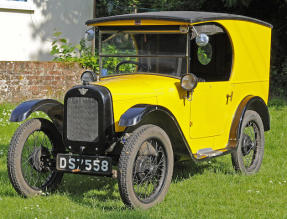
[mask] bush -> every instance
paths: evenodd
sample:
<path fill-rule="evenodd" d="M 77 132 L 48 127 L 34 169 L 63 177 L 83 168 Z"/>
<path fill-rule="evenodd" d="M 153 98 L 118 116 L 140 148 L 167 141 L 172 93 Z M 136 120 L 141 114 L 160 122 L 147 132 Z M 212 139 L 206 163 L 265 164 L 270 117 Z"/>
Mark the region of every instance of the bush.
<path fill-rule="evenodd" d="M 269 107 L 273 107 L 278 108 L 283 107 L 287 105 L 287 101 L 285 99 L 278 97 L 274 97 L 271 99 L 270 100 L 268 104 Z"/>
<path fill-rule="evenodd" d="M 55 39 L 52 43 L 52 47 L 50 53 L 54 57 L 53 60 L 63 62 L 78 62 L 83 68 L 92 70 L 96 73 L 99 73 L 99 61 L 98 56 L 92 54 L 92 49 L 89 45 L 88 47 L 85 39 L 81 39 L 80 43 L 75 45 L 68 43 L 67 39 L 61 37 L 62 32 L 56 32 L 53 34 Z M 103 64 L 103 70 L 104 68 L 109 75 L 115 72 L 115 68 L 117 64 L 124 60 L 119 57 L 110 57 L 106 58 Z M 121 66 L 121 71 L 126 72 L 134 72 L 137 66 L 130 64 L 126 64 Z M 109 45 L 108 47 L 103 49 L 103 52 L 110 54 L 117 54 L 117 50 L 115 46 Z M 136 58 L 125 58 L 125 60 L 132 60 L 136 61 Z M 124 52 L 128 54 L 128 51 Z"/>
<path fill-rule="evenodd" d="M 287 58 L 285 58 L 279 66 L 272 66 L 271 69 L 270 76 L 271 74 L 270 86 L 271 96 L 274 97 L 286 97 L 287 95 L 287 88 L 286 90 L 287 84 Z"/>
<path fill-rule="evenodd" d="M 53 34 L 55 39 L 52 43 L 52 48 L 50 54 L 55 57 L 53 59 L 54 61 L 69 62 L 76 62 L 80 63 L 83 68 L 90 69 L 94 71 L 95 72 L 99 72 L 99 70 L 98 57 L 94 56 L 92 53 L 91 47 L 87 46 L 86 40 L 85 39 L 81 39 L 80 43 L 75 45 L 68 43 L 67 39 L 60 37 L 62 33 L 60 32 L 56 32 Z"/>

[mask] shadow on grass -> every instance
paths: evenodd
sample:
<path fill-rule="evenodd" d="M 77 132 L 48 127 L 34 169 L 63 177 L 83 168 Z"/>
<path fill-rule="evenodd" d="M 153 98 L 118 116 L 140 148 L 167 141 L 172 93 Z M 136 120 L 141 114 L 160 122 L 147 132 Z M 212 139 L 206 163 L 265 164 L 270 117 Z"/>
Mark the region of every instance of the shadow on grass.
<path fill-rule="evenodd" d="M 200 165 L 192 160 L 187 160 L 189 161 L 184 161 L 176 162 L 174 166 L 173 181 L 181 181 L 185 179 L 190 178 L 195 175 L 203 173 L 205 168 L 208 167 L 208 164 L 200 164 Z"/>
<path fill-rule="evenodd" d="M 63 182 L 59 189 L 59 193 L 67 196 L 71 200 L 79 204 L 94 208 L 99 207 L 109 211 L 110 210 L 123 210 L 127 208 L 123 206 L 109 206 L 109 204 L 104 204 L 110 202 L 114 203 L 117 202 L 122 202 L 118 191 L 117 180 L 112 178 L 106 177 L 101 177 L 80 175 L 66 174 L 64 178 Z"/>
<path fill-rule="evenodd" d="M 62 182 L 57 192 L 57 194 L 65 196 L 73 202 L 82 205 L 92 208 L 104 209 L 106 211 L 120 211 L 128 209 L 122 203 L 118 189 L 117 180 L 107 177 L 99 177 L 83 175 L 65 174 Z M 228 166 L 224 160 L 214 159 L 213 160 L 201 162 L 188 161 L 178 162 L 175 165 L 174 169 L 173 182 L 175 183 L 192 177 L 195 175 L 202 175 L 206 171 L 227 174 L 235 174 Z M 0 197 L 8 196 L 13 197 L 19 196 L 13 189 L 8 178 L 6 167 L 4 170 L 0 170 L 0 180 L 2 188 L 0 192 Z"/>
<path fill-rule="evenodd" d="M 186 161 L 176 162 L 174 168 L 173 181 L 177 181 L 177 182 L 185 179 L 190 178 L 195 175 L 204 174 L 205 170 L 206 171 L 217 173 L 221 173 L 227 175 L 232 175 L 236 174 L 234 170 L 230 168 L 231 162 L 231 160 L 229 165 L 225 162 L 220 160 L 220 158 L 216 158 L 212 159 L 198 162 L 193 161 L 195 160 L 190 160 Z M 229 155 L 224 155 L 227 156 L 231 156 Z"/>
<path fill-rule="evenodd" d="M 66 174 L 64 178 L 63 182 L 59 190 L 60 194 L 66 195 L 69 199 L 78 204 L 87 206 L 88 207 L 105 209 L 107 211 L 116 211 L 129 209 L 120 204 L 122 202 L 119 193 L 118 189 L 117 180 L 112 178 L 104 177 L 93 177 L 91 176 Z M 212 160 L 201 162 L 195 162 L 191 160 L 190 161 L 178 162 L 176 163 L 174 168 L 173 183 L 179 182 L 186 179 L 193 177 L 195 175 L 202 175 L 206 171 L 223 174 L 230 175 L 234 175 L 235 173 L 231 167 L 231 160 L 229 164 L 224 160 L 212 159 Z"/>
<path fill-rule="evenodd" d="M 108 211 L 120 210 L 124 210 L 129 209 L 123 206 L 118 206 L 118 204 L 115 206 L 110 206 L 110 202 L 114 203 L 117 202 L 122 202 L 119 194 L 118 187 L 118 180 L 107 177 L 101 177 L 81 175 L 66 174 L 61 185 L 59 190 L 59 194 L 65 195 L 72 201 L 81 205 L 84 205 L 88 207 L 98 208 L 102 208 Z M 202 174 L 209 164 L 205 164 L 197 165 L 192 161 L 186 161 L 184 162 L 176 163 L 174 171 L 173 181 L 180 181 L 191 177 L 196 174 Z"/>

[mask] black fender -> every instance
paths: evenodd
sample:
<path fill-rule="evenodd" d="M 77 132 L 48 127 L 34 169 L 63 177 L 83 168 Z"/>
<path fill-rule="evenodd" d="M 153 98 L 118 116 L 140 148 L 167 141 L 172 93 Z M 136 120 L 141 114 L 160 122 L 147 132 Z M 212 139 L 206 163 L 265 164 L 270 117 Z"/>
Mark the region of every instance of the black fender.
<path fill-rule="evenodd" d="M 142 121 L 143 117 L 149 113 L 158 109 L 158 107 L 154 105 L 140 104 L 138 104 L 128 109 L 121 117 L 119 121 L 119 126 L 125 127 L 129 127 L 137 125 L 138 123 Z"/>
<path fill-rule="evenodd" d="M 46 113 L 53 122 L 60 133 L 61 135 L 62 133 L 63 127 L 64 109 L 64 105 L 61 103 L 55 100 L 51 99 L 39 99 L 37 100 L 32 100 L 24 102 L 17 106 L 12 112 L 10 117 L 10 121 L 13 122 L 20 122 L 28 118 L 31 114 L 32 113 L 36 111 L 40 111 Z"/>
<path fill-rule="evenodd" d="M 177 160 L 188 159 L 193 158 L 192 152 L 180 127 L 175 117 L 169 110 L 164 107 L 156 105 L 140 104 L 132 107 L 125 112 L 121 117 L 119 121 L 119 126 L 135 129 L 141 125 L 148 124 L 153 124 L 158 126 L 165 130 L 171 141 L 173 146 L 173 150 Z"/>
<path fill-rule="evenodd" d="M 263 99 L 257 96 L 246 96 L 241 102 L 238 107 L 234 116 L 230 131 L 228 146 L 226 147 L 231 148 L 236 148 L 241 133 L 240 132 L 242 124 L 243 119 L 246 111 L 248 110 L 252 110 L 257 112 L 260 116 L 262 120 L 264 128 L 264 132 L 270 130 L 270 117 L 269 113 L 268 108 Z"/>

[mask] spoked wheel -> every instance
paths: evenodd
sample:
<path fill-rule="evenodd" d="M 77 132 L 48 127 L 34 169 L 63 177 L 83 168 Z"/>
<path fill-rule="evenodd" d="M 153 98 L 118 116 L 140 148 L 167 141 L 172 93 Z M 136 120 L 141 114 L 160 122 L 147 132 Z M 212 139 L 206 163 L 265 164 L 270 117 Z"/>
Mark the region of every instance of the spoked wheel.
<path fill-rule="evenodd" d="M 159 127 L 152 125 L 145 125 L 133 131 L 132 135 L 124 146 L 123 150 L 120 157 L 119 166 L 119 188 L 121 196 L 125 204 L 130 207 L 147 209 L 162 201 L 166 194 L 172 178 L 173 168 L 173 153 L 170 141 L 166 133 Z"/>
<path fill-rule="evenodd" d="M 21 125 L 16 131 L 11 141 L 8 153 L 8 160 L 7 164 L 9 177 L 12 184 L 16 191 L 23 196 L 28 197 L 44 193 L 42 192 L 53 191 L 61 181 L 63 174 L 55 171 L 55 157 L 58 152 L 63 152 L 63 146 L 60 135 L 53 124 L 49 121 L 44 119 L 31 119 Z"/>
<path fill-rule="evenodd" d="M 248 110 L 245 114 L 242 124 L 240 137 L 238 146 L 236 150 L 232 154 L 232 162 L 235 169 L 236 170 L 246 174 L 252 174 L 257 172 L 260 168 L 262 162 L 264 151 L 264 129 L 262 121 L 259 115 L 254 111 Z"/>
<path fill-rule="evenodd" d="M 164 182 L 167 168 L 167 156 L 165 152 L 161 142 L 156 139 L 149 139 L 142 144 L 137 154 L 133 171 L 133 185 L 134 191 L 138 199 L 143 202 L 148 202 L 153 199 L 158 193 L 162 186 Z"/>

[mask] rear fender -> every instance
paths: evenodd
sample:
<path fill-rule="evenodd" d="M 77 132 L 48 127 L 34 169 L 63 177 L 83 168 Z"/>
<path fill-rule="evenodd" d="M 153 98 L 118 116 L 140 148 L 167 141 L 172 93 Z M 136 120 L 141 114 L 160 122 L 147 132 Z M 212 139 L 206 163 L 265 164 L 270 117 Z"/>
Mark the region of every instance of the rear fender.
<path fill-rule="evenodd" d="M 240 133 L 244 116 L 247 110 L 252 110 L 257 112 L 260 116 L 262 120 L 264 128 L 264 132 L 270 130 L 270 118 L 268 108 L 263 99 L 257 96 L 246 96 L 241 102 L 237 109 L 233 119 L 232 125 L 230 131 L 228 146 L 226 147 L 233 149 L 237 147 L 238 141 L 241 133 Z"/>

